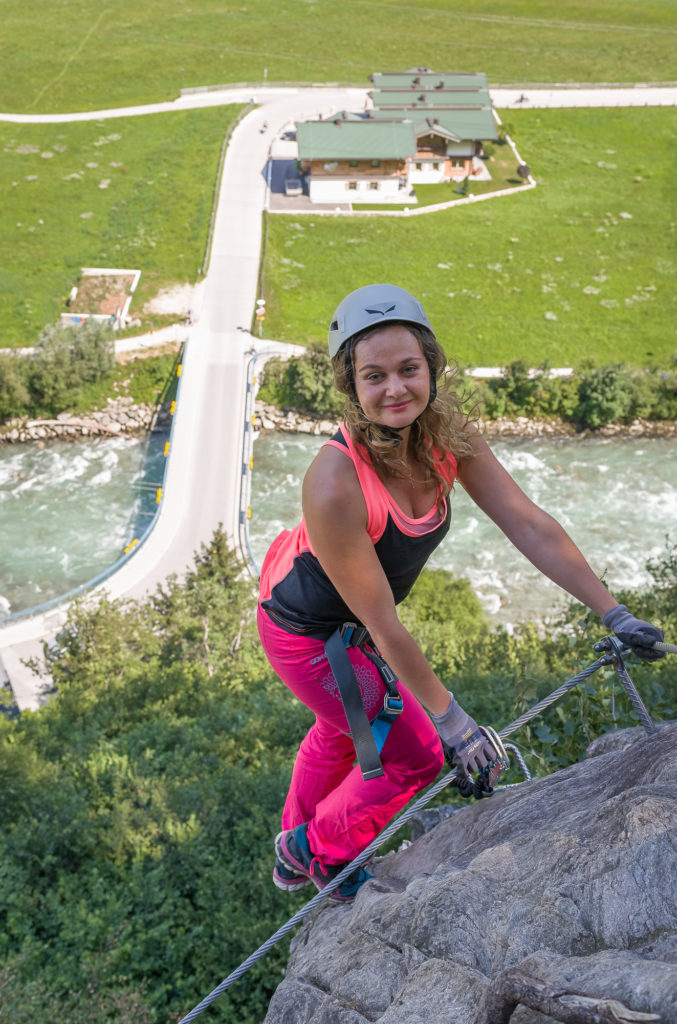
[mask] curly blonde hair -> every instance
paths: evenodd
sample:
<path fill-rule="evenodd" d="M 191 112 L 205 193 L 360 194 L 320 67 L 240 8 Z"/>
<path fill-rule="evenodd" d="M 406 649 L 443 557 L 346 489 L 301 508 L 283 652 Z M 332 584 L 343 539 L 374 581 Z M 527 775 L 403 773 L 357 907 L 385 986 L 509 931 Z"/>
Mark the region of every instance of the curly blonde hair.
<path fill-rule="evenodd" d="M 438 468 L 439 453 L 449 451 L 458 459 L 472 457 L 474 451 L 471 439 L 471 425 L 477 418 L 476 405 L 471 405 L 470 412 L 463 408 L 471 396 L 467 392 L 459 393 L 453 384 L 459 372 L 457 364 L 449 365 L 445 354 L 432 332 L 426 328 L 406 321 L 391 321 L 381 327 L 369 327 L 348 339 L 332 360 L 335 387 L 345 395 L 344 418 L 352 439 L 365 447 L 375 469 L 380 473 L 406 479 L 409 474 L 404 471 L 402 455 L 395 454 L 400 443 L 396 431 L 368 420 L 357 399 L 354 376 L 354 354 L 356 346 L 365 338 L 395 324 L 402 324 L 417 338 L 430 370 L 431 384 L 436 383 L 436 396 L 412 425 L 411 436 L 416 459 L 425 469 L 427 480 L 434 479 L 440 486 L 440 501 L 449 491 L 451 487 Z"/>

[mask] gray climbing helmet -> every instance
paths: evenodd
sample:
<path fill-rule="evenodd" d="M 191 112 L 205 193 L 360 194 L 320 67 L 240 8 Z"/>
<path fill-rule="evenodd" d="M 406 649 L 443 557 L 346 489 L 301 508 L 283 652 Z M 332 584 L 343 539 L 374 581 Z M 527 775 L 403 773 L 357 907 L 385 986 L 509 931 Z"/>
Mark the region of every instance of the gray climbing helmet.
<path fill-rule="evenodd" d="M 330 323 L 328 339 L 330 357 L 333 358 L 347 339 L 369 327 L 377 327 L 388 321 L 403 321 L 423 326 L 434 334 L 432 327 L 420 303 L 407 291 L 397 286 L 389 284 L 372 284 L 357 289 L 346 296 L 338 306 Z"/>

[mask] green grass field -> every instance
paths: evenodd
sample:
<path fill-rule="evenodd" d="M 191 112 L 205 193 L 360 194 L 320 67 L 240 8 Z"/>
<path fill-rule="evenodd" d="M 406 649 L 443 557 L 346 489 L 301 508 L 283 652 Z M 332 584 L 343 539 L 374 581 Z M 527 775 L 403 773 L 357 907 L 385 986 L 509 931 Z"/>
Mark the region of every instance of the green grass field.
<path fill-rule="evenodd" d="M 527 195 L 413 219 L 271 218 L 265 278 L 268 303 L 267 335 L 293 340 L 319 337 L 338 296 L 365 280 L 392 278 L 424 294 L 451 352 L 467 363 L 503 362 L 521 355 L 533 363 L 620 359 L 635 363 L 672 360 L 677 340 L 674 330 L 675 112 L 637 109 L 612 112 L 510 112 L 518 143 L 540 184 Z M 87 0 L 22 5 L 6 0 L 0 50 L 0 110 L 34 112 L 92 109 L 175 97 L 182 86 L 283 80 L 367 83 L 368 73 L 423 64 L 438 69 L 486 70 L 491 83 L 666 80 L 674 76 L 677 6 L 673 0 L 594 0 L 553 5 L 552 1 L 429 0 L 415 7 L 409 0 L 288 0 L 282 8 L 268 0 L 232 7 L 206 0 L 194 9 L 159 0 L 150 6 L 115 0 L 103 8 Z M 0 123 L 0 188 L 8 199 L 0 208 L 0 346 L 31 345 L 44 325 L 57 319 L 81 266 L 115 265 L 143 271 L 132 313 L 163 287 L 195 281 L 203 258 L 219 150 L 235 107 L 85 124 L 35 126 Z M 438 201 L 434 188 L 421 191 L 421 202 Z"/>
<path fill-rule="evenodd" d="M 33 125 L 0 124 L 0 191 L 11 200 L 0 205 L 0 348 L 33 344 L 42 328 L 66 311 L 65 301 L 83 266 L 121 267 L 143 271 L 131 308 L 133 313 L 164 286 L 195 281 L 204 256 L 220 149 L 227 129 L 240 108 L 226 107 L 200 111 L 71 124 Z"/>
<path fill-rule="evenodd" d="M 267 303 L 266 336 L 299 343 L 326 338 L 326 328 L 336 304 L 349 290 L 369 282 L 392 280 L 420 296 L 448 354 L 466 365 L 501 365 L 520 357 L 535 366 L 543 364 L 580 366 L 589 358 L 598 363 L 625 362 L 631 365 L 672 365 L 677 351 L 677 200 L 674 183 L 677 149 L 677 111 L 671 108 L 634 110 L 524 111 L 510 115 L 522 157 L 529 163 L 539 184 L 536 190 L 424 216 L 406 218 L 269 216 L 265 281 Z"/>
<path fill-rule="evenodd" d="M 104 5 L 94 0 L 62 0 L 57 4 L 36 0 L 29 4 L 5 0 L 0 48 L 0 110 L 10 112 L 73 111 L 171 99 L 184 87 L 240 82 L 282 81 L 362 83 L 375 70 L 398 70 L 422 64 L 436 70 L 486 70 L 491 83 L 664 81 L 675 78 L 675 50 L 677 42 L 677 5 L 671 0 L 570 0 L 555 5 L 551 0 L 444 0 L 298 0 L 247 0 L 247 4 L 224 4 L 222 0 L 204 0 L 187 6 L 168 0 L 144 4 L 127 0 L 110 0 Z"/>

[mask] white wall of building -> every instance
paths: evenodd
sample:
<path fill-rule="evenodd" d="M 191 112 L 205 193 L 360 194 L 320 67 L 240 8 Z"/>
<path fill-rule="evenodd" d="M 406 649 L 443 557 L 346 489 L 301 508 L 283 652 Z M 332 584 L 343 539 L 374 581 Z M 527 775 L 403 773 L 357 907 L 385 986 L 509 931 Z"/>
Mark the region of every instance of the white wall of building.
<path fill-rule="evenodd" d="M 444 171 L 445 167 L 445 160 L 443 156 L 438 158 L 420 159 L 413 158 L 408 164 L 408 180 L 411 185 L 422 184 L 429 184 L 443 182 L 445 179 Z"/>
<path fill-rule="evenodd" d="M 389 178 L 385 179 L 316 178 L 311 175 L 310 180 L 310 202 L 327 204 L 338 203 L 383 203 L 402 202 L 407 190 L 399 187 L 401 179 Z M 354 190 L 348 187 L 349 181 L 355 181 L 355 186 Z M 370 187 L 372 182 L 377 184 L 377 188 Z"/>

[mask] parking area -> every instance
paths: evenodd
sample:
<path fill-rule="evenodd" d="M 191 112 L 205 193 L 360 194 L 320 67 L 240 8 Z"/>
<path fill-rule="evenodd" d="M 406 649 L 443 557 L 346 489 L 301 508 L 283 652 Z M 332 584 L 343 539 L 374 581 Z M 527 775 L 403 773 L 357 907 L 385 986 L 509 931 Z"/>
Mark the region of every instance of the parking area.
<path fill-rule="evenodd" d="M 325 204 L 311 203 L 308 193 L 308 183 L 306 178 L 298 171 L 296 159 L 287 157 L 271 158 L 266 169 L 266 176 L 269 184 L 268 205 L 269 212 L 280 213 L 305 212 L 309 213 L 334 212 L 352 212 L 352 204 Z M 296 182 L 300 184 L 292 186 L 292 191 L 296 193 L 297 186 L 302 189 L 301 194 L 288 194 L 284 191 L 289 182 Z"/>

